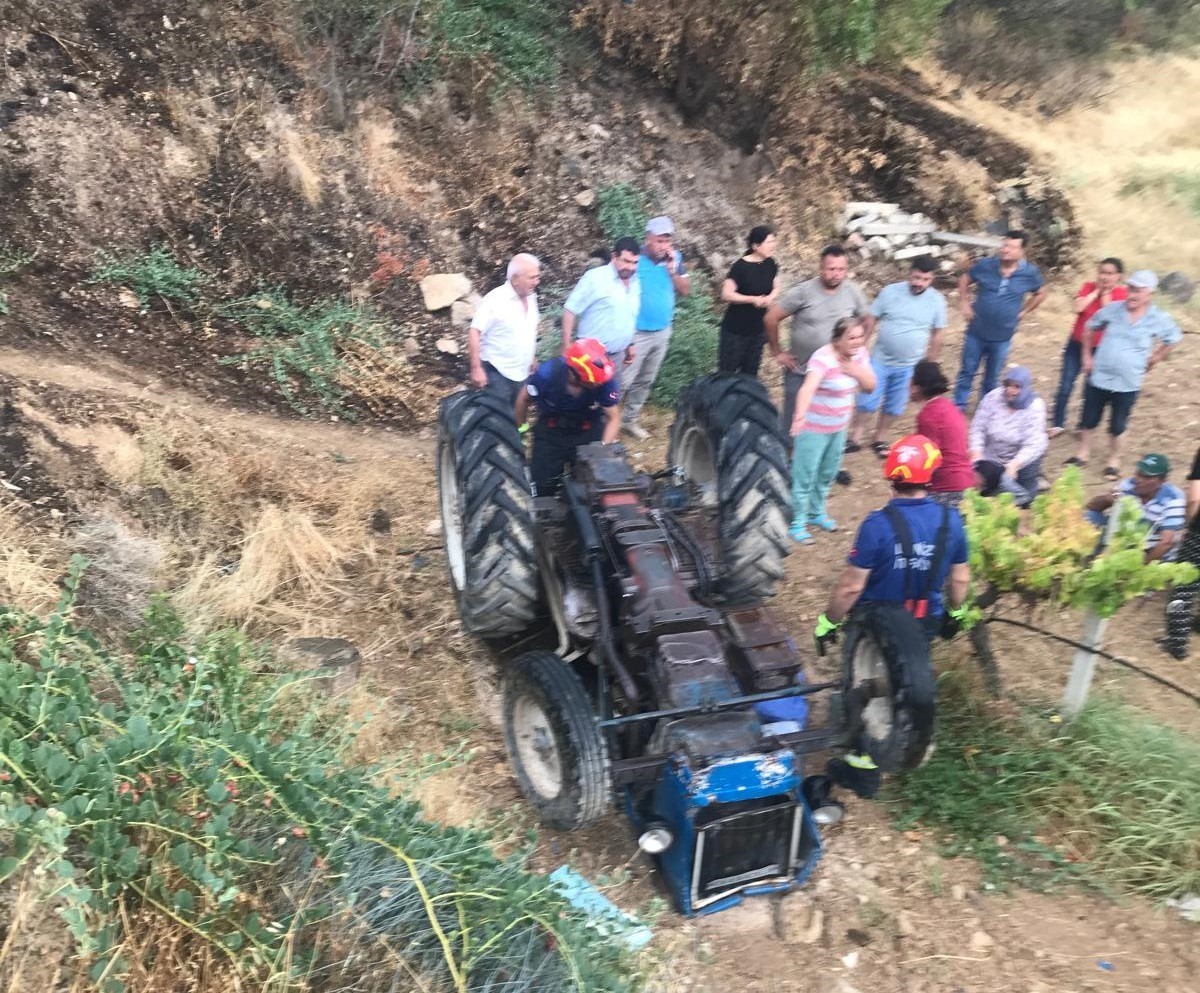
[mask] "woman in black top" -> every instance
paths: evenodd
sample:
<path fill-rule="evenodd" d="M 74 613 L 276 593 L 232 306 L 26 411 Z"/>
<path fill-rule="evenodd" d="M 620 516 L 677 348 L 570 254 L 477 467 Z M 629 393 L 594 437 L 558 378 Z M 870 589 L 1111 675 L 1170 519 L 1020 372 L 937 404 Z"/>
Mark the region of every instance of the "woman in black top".
<path fill-rule="evenodd" d="M 1189 637 L 1196 619 L 1195 609 L 1200 592 L 1200 581 L 1175 586 L 1168 597 L 1166 624 L 1166 636 L 1160 644 L 1173 657 L 1180 660 L 1187 658 L 1189 651 Z M 1200 566 L 1200 450 L 1197 450 L 1188 480 L 1187 499 L 1187 510 L 1188 522 L 1178 560 Z"/>
<path fill-rule="evenodd" d="M 721 323 L 718 367 L 721 372 L 742 373 L 756 377 L 759 368 L 764 342 L 763 315 L 778 294 L 778 266 L 772 257 L 776 248 L 777 238 L 772 228 L 764 225 L 753 228 L 747 239 L 748 253 L 733 264 L 722 286 L 721 299 L 729 304 Z"/>

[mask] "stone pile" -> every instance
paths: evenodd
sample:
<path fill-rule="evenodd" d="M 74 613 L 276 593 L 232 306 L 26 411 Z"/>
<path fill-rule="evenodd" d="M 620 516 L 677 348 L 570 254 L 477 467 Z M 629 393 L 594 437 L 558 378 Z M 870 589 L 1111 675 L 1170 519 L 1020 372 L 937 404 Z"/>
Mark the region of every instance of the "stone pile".
<path fill-rule="evenodd" d="M 940 230 L 935 222 L 922 213 L 902 211 L 899 204 L 878 202 L 852 202 L 844 205 L 842 229 L 847 247 L 856 250 L 862 258 L 906 260 L 922 255 L 948 257 L 962 250 L 993 250 L 1001 244 L 1001 237 L 987 234 L 964 234 Z"/>

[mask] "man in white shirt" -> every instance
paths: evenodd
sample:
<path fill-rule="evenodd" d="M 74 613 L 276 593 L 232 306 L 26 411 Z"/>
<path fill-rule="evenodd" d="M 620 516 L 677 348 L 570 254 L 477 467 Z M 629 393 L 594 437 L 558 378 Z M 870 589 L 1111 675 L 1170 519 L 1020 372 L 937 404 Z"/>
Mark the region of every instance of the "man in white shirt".
<path fill-rule="evenodd" d="M 539 316 L 536 289 L 540 281 L 540 262 L 529 253 L 519 253 L 512 258 L 507 269 L 507 281 L 484 296 L 477 308 L 468 332 L 468 355 L 471 386 L 489 390 L 513 405 L 534 364 Z"/>

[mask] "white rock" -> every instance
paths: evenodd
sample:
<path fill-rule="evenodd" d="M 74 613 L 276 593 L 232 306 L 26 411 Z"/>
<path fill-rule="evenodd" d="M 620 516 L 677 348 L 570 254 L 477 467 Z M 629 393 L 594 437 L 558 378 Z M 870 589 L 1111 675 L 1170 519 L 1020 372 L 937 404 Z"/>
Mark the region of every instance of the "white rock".
<path fill-rule="evenodd" d="M 476 311 L 476 305 L 468 300 L 456 300 L 451 304 L 450 313 L 452 324 L 465 326 L 469 324 Z"/>
<path fill-rule="evenodd" d="M 427 536 L 436 536 L 441 534 L 441 523 L 440 519 L 436 518 L 429 521 L 425 527 L 424 531 Z"/>
<path fill-rule="evenodd" d="M 594 136 L 603 140 L 609 140 L 611 137 L 611 133 L 598 123 L 593 122 L 588 125 L 589 132 Z"/>
<path fill-rule="evenodd" d="M 460 346 L 456 340 L 448 338 L 441 338 L 436 341 L 435 346 L 439 352 L 451 355 L 458 355 L 460 351 Z"/>
<path fill-rule="evenodd" d="M 420 281 L 419 285 L 427 311 L 436 311 L 450 307 L 452 303 L 468 295 L 473 288 L 470 280 L 463 273 L 442 273 L 428 275 Z"/>
<path fill-rule="evenodd" d="M 417 355 L 420 351 L 420 343 L 414 338 L 405 338 L 402 344 L 403 350 L 407 356 L 411 357 Z"/>
<path fill-rule="evenodd" d="M 596 197 L 595 191 L 590 189 L 586 189 L 575 195 L 574 200 L 581 208 L 589 208 L 595 203 Z"/>
<path fill-rule="evenodd" d="M 972 951 L 979 952 L 986 951 L 993 947 L 995 943 L 993 938 L 983 930 L 976 930 L 972 935 L 970 941 L 970 947 Z"/>
<path fill-rule="evenodd" d="M 121 305 L 130 309 L 139 309 L 141 305 L 138 297 L 134 292 L 126 288 L 122 288 L 118 294 L 118 300 Z"/>
<path fill-rule="evenodd" d="M 844 967 L 852 970 L 858 966 L 860 958 L 860 954 L 856 949 L 841 957 L 841 961 Z"/>

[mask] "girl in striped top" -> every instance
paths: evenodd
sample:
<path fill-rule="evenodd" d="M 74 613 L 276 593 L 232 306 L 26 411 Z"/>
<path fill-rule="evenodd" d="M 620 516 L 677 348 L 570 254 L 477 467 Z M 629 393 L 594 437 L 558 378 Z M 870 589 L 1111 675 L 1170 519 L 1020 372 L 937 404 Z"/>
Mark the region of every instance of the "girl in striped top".
<path fill-rule="evenodd" d="M 865 344 L 865 330 L 858 318 L 847 317 L 839 320 L 834 327 L 830 344 L 819 348 L 808 361 L 805 380 L 797 396 L 791 431 L 794 441 L 792 468 L 793 478 L 793 520 L 789 533 L 794 540 L 803 544 L 814 543 L 807 525 L 812 524 L 828 531 L 836 530 L 838 524 L 826 514 L 826 497 L 840 468 L 846 436 L 858 391 L 869 393 L 875 389 L 876 379 Z"/>

